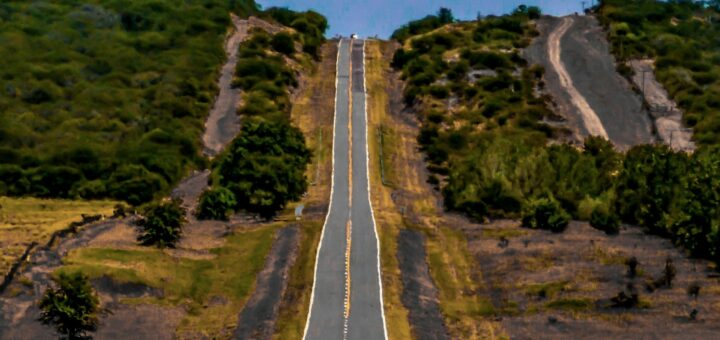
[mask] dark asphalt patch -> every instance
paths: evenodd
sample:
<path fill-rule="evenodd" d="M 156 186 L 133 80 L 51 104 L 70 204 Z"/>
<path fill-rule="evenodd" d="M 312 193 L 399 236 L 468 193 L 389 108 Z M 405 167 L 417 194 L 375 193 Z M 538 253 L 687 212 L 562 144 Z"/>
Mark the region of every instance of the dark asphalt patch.
<path fill-rule="evenodd" d="M 413 335 L 419 339 L 450 339 L 443 320 L 438 301 L 438 291 L 431 278 L 426 260 L 425 241 L 423 234 L 416 230 L 402 229 L 398 236 L 398 249 L 397 256 L 400 266 L 403 285 L 403 290 L 401 300 L 409 312 L 409 321 L 412 327 Z"/>
<path fill-rule="evenodd" d="M 234 334 L 235 339 L 271 339 L 279 309 L 287 284 L 288 273 L 296 259 L 299 237 L 299 231 L 297 226 L 282 228 L 277 233 L 277 237 L 273 244 L 271 251 L 266 260 L 264 268 L 257 276 L 255 291 L 248 301 L 240 315 L 237 329 Z"/>

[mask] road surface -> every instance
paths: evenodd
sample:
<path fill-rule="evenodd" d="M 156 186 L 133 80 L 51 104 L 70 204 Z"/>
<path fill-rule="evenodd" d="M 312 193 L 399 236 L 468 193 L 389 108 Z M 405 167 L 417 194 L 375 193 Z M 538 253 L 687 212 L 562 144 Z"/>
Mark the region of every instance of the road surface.
<path fill-rule="evenodd" d="M 367 135 L 367 115 L 365 106 L 364 51 L 364 41 L 343 39 L 339 43 L 337 66 L 337 81 L 333 147 L 333 166 L 331 199 L 318 250 L 311 301 L 304 337 L 310 339 L 387 339 L 382 302 L 382 292 L 379 265 L 379 245 L 369 195 Z"/>
<path fill-rule="evenodd" d="M 580 139 L 588 135 L 597 135 L 605 137 L 621 148 L 627 148 L 633 145 L 653 142 L 652 123 L 646 110 L 642 109 L 642 100 L 632 89 L 630 83 L 616 72 L 614 59 L 610 53 L 609 47 L 603 31 L 595 18 L 588 16 L 569 16 L 561 18 L 545 17 L 538 21 L 538 27 L 542 34 L 524 51 L 524 56 L 532 63 L 544 66 L 546 88 L 557 105 L 557 109 L 567 120 Z"/>

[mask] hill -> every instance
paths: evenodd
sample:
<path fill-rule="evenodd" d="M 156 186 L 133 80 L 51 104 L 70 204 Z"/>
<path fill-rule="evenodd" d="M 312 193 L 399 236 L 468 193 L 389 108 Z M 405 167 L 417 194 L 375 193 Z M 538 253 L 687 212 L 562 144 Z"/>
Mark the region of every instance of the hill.
<path fill-rule="evenodd" d="M 4 58 L 1 74 L 3 90 L 0 100 L 0 195 L 72 198 L 113 198 L 137 204 L 149 201 L 184 176 L 189 169 L 205 164 L 200 152 L 203 121 L 217 93 L 216 79 L 225 56 L 222 43 L 230 23 L 229 11 L 244 17 L 258 10 L 253 0 L 189 2 L 163 0 L 145 1 L 65 1 L 4 2 L 0 7 L 0 39 L 6 42 L 0 48 Z"/>

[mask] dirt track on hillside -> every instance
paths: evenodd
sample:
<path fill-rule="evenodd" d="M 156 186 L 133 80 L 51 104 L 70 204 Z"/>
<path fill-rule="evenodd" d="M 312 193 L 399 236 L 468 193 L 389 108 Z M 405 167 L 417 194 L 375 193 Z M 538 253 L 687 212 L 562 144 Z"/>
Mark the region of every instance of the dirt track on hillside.
<path fill-rule="evenodd" d="M 555 102 L 558 113 L 566 118 L 577 139 L 581 140 L 588 135 L 606 136 L 616 145 L 622 149 L 638 144 L 650 143 L 655 140 L 649 115 L 642 107 L 642 99 L 632 89 L 630 83 L 616 72 L 614 59 L 611 54 L 604 33 L 594 17 L 587 16 L 570 16 L 562 18 L 544 17 L 538 21 L 538 28 L 541 34 L 522 54 L 532 63 L 542 65 L 545 69 L 545 91 L 549 93 Z"/>

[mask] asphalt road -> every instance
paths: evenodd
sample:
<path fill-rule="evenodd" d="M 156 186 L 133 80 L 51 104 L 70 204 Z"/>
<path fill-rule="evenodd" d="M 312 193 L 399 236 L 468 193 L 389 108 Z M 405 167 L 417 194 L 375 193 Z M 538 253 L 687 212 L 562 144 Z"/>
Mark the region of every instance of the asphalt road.
<path fill-rule="evenodd" d="M 546 89 L 551 95 L 558 106 L 559 112 L 568 119 L 570 126 L 575 128 L 581 138 L 589 134 L 601 135 L 605 133 L 612 142 L 623 149 L 633 145 L 653 142 L 652 125 L 647 112 L 643 110 L 641 97 L 632 91 L 630 83 L 616 72 L 614 59 L 610 52 L 605 34 L 595 18 L 588 16 L 569 16 L 561 18 L 543 17 L 538 24 L 541 35 L 523 52 L 530 62 L 544 66 L 546 71 L 545 75 Z"/>
<path fill-rule="evenodd" d="M 385 326 L 382 307 L 377 236 L 369 196 L 367 140 L 367 119 L 365 107 L 364 66 L 364 41 L 342 39 L 338 50 L 336 104 L 333 143 L 333 167 L 331 200 L 318 251 L 310 309 L 305 331 L 305 339 L 386 339 Z M 350 95 L 352 96 L 352 118 L 349 117 Z M 352 64 L 352 84 L 349 83 Z M 352 129 L 352 144 L 350 144 L 350 129 Z"/>

